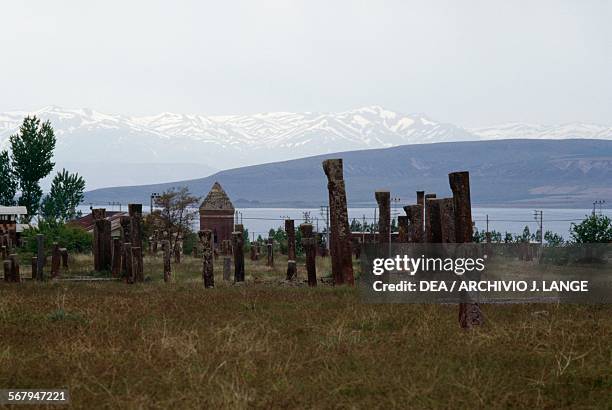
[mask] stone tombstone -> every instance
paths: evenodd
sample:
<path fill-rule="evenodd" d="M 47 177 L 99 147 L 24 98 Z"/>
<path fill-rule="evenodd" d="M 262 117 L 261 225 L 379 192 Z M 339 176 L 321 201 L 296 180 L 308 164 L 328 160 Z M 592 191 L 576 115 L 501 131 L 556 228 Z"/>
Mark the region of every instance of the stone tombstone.
<path fill-rule="evenodd" d="M 295 233 L 295 227 L 293 219 L 285 219 L 285 231 L 287 235 L 288 264 L 287 268 L 286 279 L 289 280 L 293 280 L 297 278 L 296 252 Z"/>
<path fill-rule="evenodd" d="M 57 242 L 54 242 L 52 247 L 52 251 L 51 274 L 51 278 L 55 278 L 58 277 L 60 272 L 61 256 L 59 245 Z"/>
<path fill-rule="evenodd" d="M 113 250 L 112 255 L 111 273 L 113 277 L 119 277 L 122 272 L 122 244 L 120 238 L 113 238 L 112 243 Z"/>
<path fill-rule="evenodd" d="M 172 276 L 171 265 L 171 255 L 170 244 L 169 240 L 165 239 L 161 241 L 163 256 L 164 267 L 163 272 L 164 282 L 169 282 Z"/>
<path fill-rule="evenodd" d="M 226 281 L 230 281 L 231 277 L 231 258 L 227 256 L 223 258 L 223 280 Z"/>
<path fill-rule="evenodd" d="M 409 242 L 408 237 L 409 224 L 409 220 L 408 216 L 403 215 L 399 215 L 398 218 L 398 239 L 397 239 L 399 243 L 404 243 Z"/>
<path fill-rule="evenodd" d="M 471 243 L 473 239 L 473 222 L 471 212 L 471 201 L 470 194 L 469 173 L 465 171 L 463 172 L 454 172 L 449 174 L 449 183 L 453 196 L 455 223 L 455 237 L 457 243 Z M 485 322 L 478 303 L 471 302 L 468 295 L 465 295 L 466 302 L 460 304 L 459 309 L 459 323 L 462 328 L 469 328 L 481 325 Z"/>
<path fill-rule="evenodd" d="M 274 262 L 273 243 L 273 239 L 269 238 L 268 240 L 267 247 L 267 265 L 268 267 L 272 267 L 274 266 Z"/>
<path fill-rule="evenodd" d="M 132 247 L 133 271 L 134 282 L 140 283 L 144 282 L 144 276 L 142 248 L 138 247 Z"/>
<path fill-rule="evenodd" d="M 403 207 L 408 221 L 407 237 L 408 237 L 407 241 L 411 243 L 423 243 L 423 206 L 419 204 L 416 205 L 411 205 Z"/>
<path fill-rule="evenodd" d="M 21 282 L 20 269 L 19 259 L 17 254 L 12 254 L 10 255 L 9 256 L 10 265 L 9 280 L 10 282 L 14 282 L 16 283 Z"/>
<path fill-rule="evenodd" d="M 390 193 L 389 191 L 382 191 L 380 190 L 375 192 L 375 198 L 377 202 L 379 211 L 378 232 L 378 244 L 390 244 L 391 228 L 390 230 L 391 220 Z"/>
<path fill-rule="evenodd" d="M 245 282 L 244 248 L 244 239 L 242 231 L 234 231 L 232 234 L 232 244 L 234 260 L 234 282 Z"/>
<path fill-rule="evenodd" d="M 10 282 L 12 278 L 11 274 L 12 272 L 12 264 L 11 260 L 4 260 L 3 263 L 4 281 L 6 282 Z"/>
<path fill-rule="evenodd" d="M 44 242 L 44 238 L 45 238 L 43 234 L 36 234 L 37 244 L 37 271 L 36 269 L 37 275 L 36 280 L 40 281 L 44 281 L 44 271 L 45 257 Z"/>
<path fill-rule="evenodd" d="M 343 177 L 343 164 L 342 159 L 328 159 L 323 162 L 323 169 L 326 175 L 328 182 L 328 186 L 330 221 L 330 249 L 332 261 L 332 274 L 334 278 L 334 284 L 339 285 L 343 284 L 354 285 L 354 277 L 352 261 L 351 235 L 348 218 L 347 203 L 345 184 Z"/>
<path fill-rule="evenodd" d="M 205 289 L 206 288 L 214 288 L 214 268 L 213 245 L 213 234 L 212 230 L 208 229 L 204 229 L 199 231 L 198 235 L 202 246 L 202 276 Z"/>
<path fill-rule="evenodd" d="M 125 271 L 125 279 L 127 284 L 133 284 L 135 280 L 134 273 L 134 264 L 133 259 L 132 246 L 130 242 L 123 243 L 123 256 Z"/>
<path fill-rule="evenodd" d="M 317 286 L 316 269 L 316 260 L 317 248 L 316 239 L 313 233 L 313 228 L 312 224 L 305 224 L 300 224 L 300 229 L 302 238 L 301 240 L 304 250 L 306 258 L 306 265 L 307 277 L 309 286 L 313 287 Z"/>

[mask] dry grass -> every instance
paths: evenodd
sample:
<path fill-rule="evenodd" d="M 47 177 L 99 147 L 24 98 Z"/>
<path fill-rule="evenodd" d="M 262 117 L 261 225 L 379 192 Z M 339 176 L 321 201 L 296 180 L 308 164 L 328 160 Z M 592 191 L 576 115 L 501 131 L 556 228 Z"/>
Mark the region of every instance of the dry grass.
<path fill-rule="evenodd" d="M 223 283 L 218 266 L 216 280 L 218 288 L 206 290 L 202 288 L 198 261 L 188 257 L 178 268 L 174 284 L 160 282 L 161 261 L 149 259 L 145 269 L 153 282 L 129 286 L 122 283 L 48 283 L 0 284 L 0 388 L 70 388 L 74 407 L 83 408 L 469 408 L 610 408 L 612 385 L 612 306 L 540 305 L 484 306 L 487 325 L 469 333 L 458 328 L 456 307 L 429 305 L 363 305 L 355 289 L 322 287 L 316 288 L 281 286 L 284 262 L 277 257 L 277 271 L 247 261 L 248 285 L 238 287 Z M 91 263 L 85 258 L 73 263 L 72 274 Z"/>

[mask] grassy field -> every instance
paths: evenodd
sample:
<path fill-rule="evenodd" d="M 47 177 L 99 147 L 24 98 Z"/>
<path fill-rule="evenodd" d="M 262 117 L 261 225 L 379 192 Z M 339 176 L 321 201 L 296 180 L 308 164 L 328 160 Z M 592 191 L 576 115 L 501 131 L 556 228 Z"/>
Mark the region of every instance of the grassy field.
<path fill-rule="evenodd" d="M 488 323 L 483 328 L 465 332 L 458 327 L 456 306 L 420 305 L 363 305 L 355 289 L 321 286 L 313 290 L 300 284 L 290 285 L 282 281 L 287 260 L 277 256 L 277 270 L 247 260 L 247 285 L 236 286 L 222 281 L 220 265 L 216 270 L 216 289 L 202 289 L 198 260 L 188 257 L 176 269 L 175 283 L 162 283 L 160 259 L 147 258 L 144 273 L 153 279 L 145 284 L 128 285 L 118 282 L 88 283 L 46 283 L 0 284 L 0 388 L 70 388 L 74 408 L 534 408 L 612 408 L 612 306 L 544 305 L 482 306 Z M 83 274 L 92 267 L 89 256 L 71 260 L 71 274 Z M 329 260 L 320 260 L 319 272 L 329 272 Z M 301 263 L 300 278 L 306 276 Z"/>

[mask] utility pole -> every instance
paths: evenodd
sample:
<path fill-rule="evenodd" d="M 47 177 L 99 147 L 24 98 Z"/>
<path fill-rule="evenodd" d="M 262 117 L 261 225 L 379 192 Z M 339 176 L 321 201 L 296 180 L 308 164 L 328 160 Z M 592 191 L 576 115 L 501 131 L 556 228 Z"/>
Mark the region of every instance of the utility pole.
<path fill-rule="evenodd" d="M 606 201 L 604 200 L 597 200 L 593 202 L 593 208 L 592 215 L 595 216 L 596 214 L 596 207 L 599 207 L 599 214 L 601 217 L 602 213 L 602 208 Z"/>
<path fill-rule="evenodd" d="M 543 246 L 544 235 L 543 228 L 543 211 L 541 210 L 535 210 L 534 213 L 534 218 L 539 224 L 540 240 L 540 244 L 542 248 Z"/>
<path fill-rule="evenodd" d="M 487 213 L 486 215 L 486 232 L 488 235 L 489 231 L 489 217 Z"/>

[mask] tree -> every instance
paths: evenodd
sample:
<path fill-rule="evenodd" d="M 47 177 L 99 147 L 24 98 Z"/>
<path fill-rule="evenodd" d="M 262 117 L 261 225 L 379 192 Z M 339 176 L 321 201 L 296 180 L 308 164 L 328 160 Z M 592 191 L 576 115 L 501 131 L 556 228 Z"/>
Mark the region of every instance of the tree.
<path fill-rule="evenodd" d="M 14 174 L 10 162 L 9 156 L 7 151 L 2 151 L 0 154 L 0 205 L 9 206 L 14 205 L 14 199 L 17 189 L 17 182 L 15 179 Z"/>
<path fill-rule="evenodd" d="M 85 180 L 76 173 L 70 174 L 64 169 L 54 176 L 49 194 L 43 200 L 41 205 L 43 218 L 48 221 L 53 221 L 64 222 L 73 219 L 77 216 L 76 208 L 83 200 L 83 194 L 85 187 Z"/>
<path fill-rule="evenodd" d="M 197 205 L 199 201 L 198 197 L 192 196 L 186 186 L 179 189 L 171 188 L 160 195 L 155 201 L 156 206 L 161 209 L 154 212 L 151 216 L 150 224 L 161 233 L 167 232 L 171 249 L 175 249 L 179 237 L 184 238 L 190 233 L 197 214 Z"/>
<path fill-rule="evenodd" d="M 604 215 L 592 215 L 587 217 L 579 224 L 572 223 L 571 225 L 570 234 L 574 242 L 579 243 L 608 243 L 612 242 L 612 222 L 610 218 Z"/>
<path fill-rule="evenodd" d="M 562 236 L 555 233 L 551 231 L 546 231 L 544 235 L 544 239 L 546 242 L 548 246 L 559 246 L 564 244 L 564 239 Z"/>
<path fill-rule="evenodd" d="M 43 123 L 37 118 L 28 116 L 23 121 L 18 133 L 10 136 L 12 166 L 14 173 L 18 180 L 21 193 L 18 203 L 27 207 L 28 212 L 27 221 L 31 220 L 32 216 L 38 213 L 42 192 L 38 182 L 49 174 L 55 165 L 52 161 L 56 141 L 53 129 L 49 121 Z"/>

